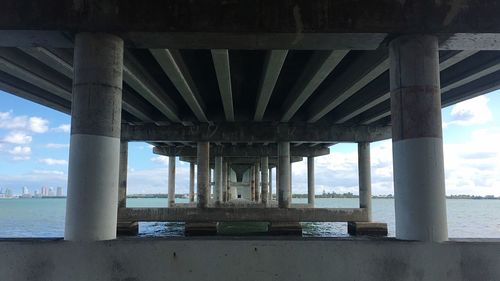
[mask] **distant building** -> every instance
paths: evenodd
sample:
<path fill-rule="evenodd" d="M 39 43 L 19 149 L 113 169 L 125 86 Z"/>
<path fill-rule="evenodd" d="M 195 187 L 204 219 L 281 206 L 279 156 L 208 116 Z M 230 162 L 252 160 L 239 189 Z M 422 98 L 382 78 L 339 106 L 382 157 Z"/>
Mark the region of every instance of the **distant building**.
<path fill-rule="evenodd" d="M 63 191 L 62 187 L 57 187 L 57 188 L 56 196 L 58 197 L 62 197 L 63 195 Z"/>
<path fill-rule="evenodd" d="M 51 187 L 49 189 L 48 196 L 54 197 L 55 195 L 54 189 Z"/>
<path fill-rule="evenodd" d="M 22 195 L 28 195 L 29 194 L 29 190 L 25 185 L 22 189 Z"/>
<path fill-rule="evenodd" d="M 44 186 L 41 188 L 41 194 L 42 198 L 44 196 L 49 196 L 49 188 Z"/>

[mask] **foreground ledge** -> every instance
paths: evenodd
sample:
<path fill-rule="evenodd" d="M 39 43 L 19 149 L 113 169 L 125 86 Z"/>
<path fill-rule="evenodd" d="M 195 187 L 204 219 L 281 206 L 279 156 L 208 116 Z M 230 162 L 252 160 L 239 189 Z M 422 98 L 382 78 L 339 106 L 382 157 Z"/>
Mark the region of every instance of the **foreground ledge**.
<path fill-rule="evenodd" d="M 271 208 L 208 208 L 204 209 L 194 208 L 124 208 L 119 210 L 119 219 L 131 221 L 151 221 L 206 222 L 257 221 L 282 222 L 329 222 L 368 221 L 366 210 L 361 208 L 291 208 L 287 209 Z"/>

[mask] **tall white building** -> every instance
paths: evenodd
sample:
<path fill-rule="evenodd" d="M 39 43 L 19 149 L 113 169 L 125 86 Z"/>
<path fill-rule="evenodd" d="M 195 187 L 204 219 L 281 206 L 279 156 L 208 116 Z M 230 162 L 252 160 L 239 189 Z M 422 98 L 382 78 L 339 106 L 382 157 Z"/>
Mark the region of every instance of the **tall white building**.
<path fill-rule="evenodd" d="M 61 197 L 63 196 L 63 191 L 62 187 L 57 187 L 57 189 L 56 196 Z"/>

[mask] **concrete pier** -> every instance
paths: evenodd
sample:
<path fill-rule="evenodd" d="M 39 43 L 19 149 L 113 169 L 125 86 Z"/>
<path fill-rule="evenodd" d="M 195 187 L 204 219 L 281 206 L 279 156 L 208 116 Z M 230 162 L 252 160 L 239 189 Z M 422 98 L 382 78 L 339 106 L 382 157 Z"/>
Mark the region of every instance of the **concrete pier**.
<path fill-rule="evenodd" d="M 228 190 L 227 185 L 228 187 L 228 173 L 227 168 L 228 170 L 228 165 L 227 161 L 223 161 L 222 166 L 222 201 L 225 202 L 227 201 L 228 194 Z"/>
<path fill-rule="evenodd" d="M 197 188 L 198 202 L 197 204 L 198 208 L 207 208 L 209 203 L 210 197 L 210 184 L 209 180 L 210 176 L 209 155 L 209 146 L 210 146 L 209 142 L 198 142 L 197 147 Z"/>
<path fill-rule="evenodd" d="M 223 158 L 220 156 L 216 156 L 215 159 L 214 178 L 215 182 L 214 189 L 214 200 L 216 205 L 220 204 L 223 200 L 223 188 L 222 190 L 223 184 Z"/>
<path fill-rule="evenodd" d="M 169 158 L 168 171 L 168 207 L 173 207 L 175 204 L 175 183 L 176 163 L 176 157 L 174 156 L 170 156 Z"/>
<path fill-rule="evenodd" d="M 371 179 L 371 173 L 370 148 L 370 143 L 364 142 L 358 144 L 358 164 L 359 186 L 359 204 L 360 208 L 366 208 L 369 222 L 372 220 L 372 216 Z"/>
<path fill-rule="evenodd" d="M 121 141 L 120 144 L 120 152 L 119 173 L 118 200 L 118 208 L 126 208 L 126 196 L 127 190 L 128 160 L 128 142 L 126 141 Z"/>
<path fill-rule="evenodd" d="M 448 239 L 447 230 L 443 153 L 440 82 L 438 44 L 438 40 L 435 36 L 421 35 L 410 35 L 399 37 L 390 42 L 390 74 L 393 156 L 396 221 L 396 237 L 402 239 L 440 242 Z"/>
<path fill-rule="evenodd" d="M 256 163 L 255 164 L 255 202 L 260 202 L 260 191 L 261 187 L 260 170 L 260 163 L 258 162 Z"/>
<path fill-rule="evenodd" d="M 279 164 L 278 168 L 277 177 L 279 181 L 278 191 L 277 196 L 278 194 L 278 204 L 279 208 L 289 208 L 291 203 L 290 198 L 291 169 L 290 158 L 290 142 L 278 142 L 278 158 Z"/>
<path fill-rule="evenodd" d="M 261 194 L 261 199 L 262 203 L 266 206 L 268 205 L 269 181 L 269 172 L 268 157 L 261 157 L 261 179 L 262 183 Z"/>
<path fill-rule="evenodd" d="M 190 167 L 189 182 L 189 202 L 194 202 L 194 191 L 195 173 L 195 165 L 194 163 L 190 163 Z"/>
<path fill-rule="evenodd" d="M 68 174 L 68 188 L 64 240 L 84 241 L 116 239 L 119 173 L 122 85 L 123 55 L 123 40 L 115 36 L 99 33 L 81 33 L 76 35 L 75 42 L 73 92 L 73 98 L 71 114 L 71 133 Z"/>
<path fill-rule="evenodd" d="M 307 157 L 307 174 L 308 194 L 308 203 L 310 206 L 314 206 L 315 196 L 315 186 L 314 167 L 314 157 Z"/>
<path fill-rule="evenodd" d="M 273 196 L 272 187 L 272 168 L 269 168 L 268 174 L 269 176 L 269 182 L 268 180 L 269 185 L 268 200 L 270 203 L 272 200 L 272 194 Z"/>

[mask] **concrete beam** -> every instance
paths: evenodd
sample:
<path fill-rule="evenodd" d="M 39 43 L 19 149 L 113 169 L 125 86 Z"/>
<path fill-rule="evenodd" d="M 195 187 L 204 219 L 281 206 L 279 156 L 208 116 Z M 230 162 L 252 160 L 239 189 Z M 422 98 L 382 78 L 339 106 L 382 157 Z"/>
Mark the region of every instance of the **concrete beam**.
<path fill-rule="evenodd" d="M 71 103 L 69 100 L 62 98 L 44 90 L 37 87 L 25 81 L 19 79 L 11 75 L 4 72 L 0 71 L 0 89 L 6 92 L 31 101 L 64 113 L 70 114 L 71 110 Z"/>
<path fill-rule="evenodd" d="M 269 101 L 272 94 L 288 52 L 288 50 L 269 50 L 266 55 L 263 72 L 257 95 L 256 108 L 254 118 L 255 121 L 261 121 L 264 115 Z"/>
<path fill-rule="evenodd" d="M 210 153 L 210 155 L 221 155 L 227 158 L 238 157 L 236 158 L 251 157 L 259 157 L 264 155 L 273 156 L 277 156 L 278 153 L 276 145 L 268 145 L 270 146 L 249 147 L 235 146 L 228 146 L 221 148 L 212 146 Z M 196 148 L 188 147 L 166 146 L 157 146 L 153 148 L 153 153 L 166 156 L 195 157 L 197 152 Z M 330 149 L 327 147 L 323 147 L 313 148 L 301 146 L 302 147 L 291 147 L 290 152 L 291 156 L 307 157 L 311 156 L 314 157 L 326 155 L 330 154 Z"/>
<path fill-rule="evenodd" d="M 347 70 L 343 72 L 315 99 L 307 111 L 311 113 L 307 122 L 315 122 L 319 120 L 328 113 L 345 101 L 382 74 L 389 69 L 389 60 L 386 50 L 370 53 L 366 53 L 358 58 L 351 64 Z"/>
<path fill-rule="evenodd" d="M 11 48 L 0 48 L 0 70 L 36 86 L 63 99 L 71 101 L 72 96 L 71 92 L 72 87 L 71 80 L 55 71 L 26 54 L 17 49 Z"/>
<path fill-rule="evenodd" d="M 221 123 L 214 125 L 202 124 L 188 127 L 178 124 L 174 124 L 166 126 L 158 126 L 149 124 L 141 125 L 122 125 L 122 139 L 132 141 L 174 141 L 178 142 L 187 141 L 193 142 L 200 141 L 246 143 L 250 141 L 254 143 L 276 142 L 280 141 L 301 142 L 353 142 L 376 141 L 391 138 L 391 132 L 390 127 L 351 126 L 292 123 Z"/>
<path fill-rule="evenodd" d="M 178 50 L 168 49 L 151 49 L 150 52 L 175 86 L 194 114 L 200 122 L 209 122 L 205 113 L 206 108 L 187 66 Z"/>
<path fill-rule="evenodd" d="M 461 51 L 445 60 L 440 63 L 440 71 L 443 71 L 440 76 L 441 84 L 441 93 L 445 96 L 449 91 L 459 90 L 459 88 L 496 72 L 500 70 L 500 57 L 495 52 L 488 52 L 476 54 L 478 52 L 470 51 Z M 388 102 L 385 109 L 378 112 L 363 119 L 360 123 L 364 125 L 368 125 L 378 121 L 390 115 L 390 108 Z M 462 67 L 450 68 L 464 60 L 474 55 L 476 59 L 473 63 L 475 63 L 473 67 L 467 67 L 468 71 L 464 71 Z M 388 100 L 390 96 L 389 92 L 385 92 L 379 99 L 379 104 L 383 102 Z M 442 103 L 443 107 L 448 103 Z M 374 107 L 378 104 L 373 104 Z"/>
<path fill-rule="evenodd" d="M 316 90 L 319 86 L 328 76 L 342 60 L 348 52 L 348 50 L 335 50 L 331 51 L 317 51 L 308 62 L 299 78 L 284 102 L 282 109 L 283 113 L 281 118 L 281 122 L 288 122 L 295 114 L 299 109 Z"/>
<path fill-rule="evenodd" d="M 33 48 L 19 48 L 25 53 L 31 56 L 40 62 L 55 70 L 69 79 L 73 80 L 73 63 L 72 52 L 59 51 L 38 47 Z M 123 110 L 129 113 L 143 122 L 153 122 L 155 118 L 149 113 L 149 108 L 132 93 L 126 89 L 122 89 L 123 94 L 122 103 Z M 33 70 L 33 67 L 28 68 Z"/>
<path fill-rule="evenodd" d="M 392 0 L 380 2 L 368 2 L 360 0 L 321 0 L 313 5 L 308 1 L 279 0 L 275 1 L 236 0 L 229 7 L 226 0 L 216 0 L 207 2 L 202 0 L 165 2 L 139 2 L 132 0 L 115 1 L 111 0 L 74 2 L 63 0 L 47 1 L 44 5 L 28 0 L 4 0 L 0 16 L 0 44 L 7 46 L 51 46 L 72 47 L 72 42 L 67 36 L 79 31 L 90 30 L 97 32 L 113 32 L 120 36 L 131 46 L 139 48 L 179 48 L 291 49 L 378 49 L 388 35 L 411 33 L 440 34 L 441 48 L 456 49 L 483 48 L 498 49 L 500 44 L 500 20 L 497 16 L 500 12 L 500 4 L 493 0 L 465 0 L 458 4 L 454 0 L 407 2 Z"/>
<path fill-rule="evenodd" d="M 367 221 L 366 213 L 364 209 L 356 208 L 290 208 L 283 209 L 273 208 L 239 208 L 229 207 L 227 208 L 206 208 L 202 209 L 184 208 L 125 208 L 119 210 L 119 218 L 135 221 L 158 221 L 201 222 L 217 222 L 254 221 L 284 222 L 336 222 L 359 221 Z"/>
<path fill-rule="evenodd" d="M 166 117 L 173 122 L 179 122 L 181 121 L 178 115 L 178 110 L 174 102 L 169 97 L 162 88 L 148 73 L 140 63 L 129 51 L 125 53 L 123 72 L 123 80 L 145 99 L 160 111 Z"/>
<path fill-rule="evenodd" d="M 234 121 L 234 109 L 232 92 L 231 79 L 231 74 L 229 58 L 229 54 L 227 49 L 215 49 L 211 51 L 212 57 L 217 78 L 225 115 L 227 121 Z"/>
<path fill-rule="evenodd" d="M 232 164 L 241 164 L 248 165 L 246 166 L 252 165 L 257 161 L 259 161 L 259 157 L 234 157 L 232 158 L 227 158 L 228 162 Z M 198 158 L 194 157 L 180 157 L 180 161 L 190 162 L 191 163 L 196 163 Z M 273 167 L 276 167 L 278 163 L 278 157 L 269 157 L 269 165 Z M 303 157 L 299 157 L 295 156 L 291 158 L 291 162 L 295 163 L 296 162 L 301 162 L 303 159 Z M 215 164 L 215 157 L 210 157 L 210 162 L 208 163 L 212 166 L 216 165 Z M 249 167 L 244 168 L 248 170 Z"/>

